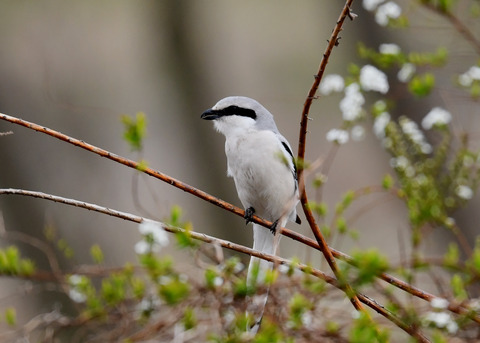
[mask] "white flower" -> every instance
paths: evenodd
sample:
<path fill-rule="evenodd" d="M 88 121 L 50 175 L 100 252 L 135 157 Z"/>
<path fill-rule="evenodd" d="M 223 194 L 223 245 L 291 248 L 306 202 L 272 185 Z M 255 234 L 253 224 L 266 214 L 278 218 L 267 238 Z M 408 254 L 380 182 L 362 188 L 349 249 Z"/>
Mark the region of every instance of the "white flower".
<path fill-rule="evenodd" d="M 448 308 L 449 303 L 448 300 L 447 300 L 443 298 L 433 298 L 430 302 L 431 307 L 435 309 L 439 309 L 440 310 Z"/>
<path fill-rule="evenodd" d="M 468 71 L 458 76 L 458 81 L 460 85 L 466 87 L 470 87 L 472 84 L 474 80 L 480 80 L 480 67 L 476 66 L 472 66 Z"/>
<path fill-rule="evenodd" d="M 385 129 L 388 124 L 390 121 L 390 116 L 388 112 L 383 112 L 378 116 L 376 117 L 373 126 L 373 130 L 375 134 L 378 138 L 384 138 L 385 136 Z"/>
<path fill-rule="evenodd" d="M 396 3 L 392 1 L 389 2 L 384 4 L 378 7 L 375 15 L 375 19 L 377 23 L 381 26 L 385 26 L 388 24 L 390 19 L 395 19 L 399 17 L 401 15 L 402 11 L 400 7 L 397 3 Z"/>
<path fill-rule="evenodd" d="M 83 293 L 78 290 L 73 288 L 69 290 L 68 294 L 71 300 L 77 303 L 83 303 L 87 300 L 87 296 Z"/>
<path fill-rule="evenodd" d="M 353 83 L 345 88 L 345 97 L 340 101 L 339 106 L 345 121 L 353 121 L 359 118 L 362 112 L 362 105 L 364 104 L 365 100 L 363 96 L 360 91 L 360 87 L 357 83 Z"/>
<path fill-rule="evenodd" d="M 279 272 L 279 273 L 283 274 L 287 274 L 290 269 L 290 267 L 289 266 L 285 264 L 280 264 L 282 265 L 279 265 L 277 269 Z"/>
<path fill-rule="evenodd" d="M 82 281 L 84 277 L 80 275 L 76 274 L 75 274 L 68 276 L 68 281 L 71 286 L 78 286 Z"/>
<path fill-rule="evenodd" d="M 400 47 L 396 44 L 391 43 L 389 44 L 384 43 L 379 46 L 379 51 L 381 54 L 398 55 L 401 51 Z"/>
<path fill-rule="evenodd" d="M 402 67 L 398 72 L 397 76 L 398 80 L 402 82 L 406 82 L 409 81 L 414 74 L 416 70 L 416 66 L 414 64 L 410 63 L 404 63 Z"/>
<path fill-rule="evenodd" d="M 222 285 L 224 281 L 223 278 L 217 276 L 217 277 L 214 278 L 213 283 L 216 287 L 218 287 Z"/>
<path fill-rule="evenodd" d="M 438 328 L 446 328 L 449 333 L 452 334 L 456 333 L 458 329 L 458 325 L 452 318 L 449 313 L 443 312 L 428 312 L 425 317 L 426 321 L 431 323 L 437 327 Z"/>
<path fill-rule="evenodd" d="M 154 242 L 162 247 L 168 246 L 169 242 L 168 234 L 167 233 L 159 222 L 154 221 L 150 220 L 143 220 L 139 225 L 139 231 L 142 235 L 146 235 L 151 234 L 154 240 Z"/>
<path fill-rule="evenodd" d="M 472 198 L 474 194 L 473 190 L 469 187 L 464 185 L 459 185 L 455 190 L 457 196 L 463 199 L 468 200 Z"/>
<path fill-rule="evenodd" d="M 370 91 L 370 90 L 379 92 L 383 94 L 387 93 L 389 89 L 389 86 L 386 74 L 381 71 L 375 67 L 371 65 L 366 65 L 361 68 L 360 74 L 360 83 L 362 87 L 365 91 Z"/>
<path fill-rule="evenodd" d="M 356 141 L 360 141 L 364 139 L 365 137 L 365 130 L 363 126 L 359 125 L 355 125 L 351 130 L 351 134 L 352 140 Z"/>
<path fill-rule="evenodd" d="M 401 169 L 407 169 L 410 165 L 410 163 L 408 159 L 404 156 L 398 156 L 400 157 L 390 159 L 390 163 L 391 167 Z"/>
<path fill-rule="evenodd" d="M 309 311 L 305 312 L 304 312 L 301 317 L 301 320 L 304 328 L 311 328 L 312 323 L 313 321 L 313 317 L 311 312 Z"/>
<path fill-rule="evenodd" d="M 149 253 L 151 250 L 151 245 L 145 241 L 144 240 L 140 240 L 142 241 L 137 242 L 134 247 L 134 250 L 136 254 L 141 255 Z"/>
<path fill-rule="evenodd" d="M 451 114 L 447 111 L 439 107 L 435 107 L 423 118 L 422 123 L 422 127 L 427 130 L 428 130 L 435 126 L 446 125 L 451 121 Z"/>
<path fill-rule="evenodd" d="M 472 66 L 467 72 L 470 76 L 472 79 L 476 80 L 480 80 L 480 67 L 478 66 Z"/>
<path fill-rule="evenodd" d="M 458 330 L 458 325 L 455 321 L 451 320 L 453 321 L 448 322 L 446 327 L 447 331 L 451 334 L 455 334 Z"/>
<path fill-rule="evenodd" d="M 325 76 L 322 81 L 319 88 L 319 92 L 323 95 L 328 95 L 332 93 L 333 92 L 339 92 L 343 91 L 344 87 L 344 80 L 342 76 L 335 74 L 331 74 L 326 76 Z"/>
<path fill-rule="evenodd" d="M 363 2 L 362 4 L 365 10 L 370 11 L 371 11 L 375 10 L 378 6 L 380 4 L 385 1 L 383 0 L 363 0 Z"/>
<path fill-rule="evenodd" d="M 400 125 L 403 131 L 415 144 L 419 145 L 421 150 L 424 154 L 428 154 L 432 152 L 432 146 L 428 143 L 426 141 L 422 131 L 419 129 L 417 124 L 413 121 L 403 116 L 400 120 Z"/>
<path fill-rule="evenodd" d="M 334 142 L 335 142 L 341 145 L 347 143 L 349 139 L 349 135 L 347 131 L 339 129 L 332 129 L 327 133 L 326 137 L 327 141 Z"/>
<path fill-rule="evenodd" d="M 69 290 L 68 294 L 71 300 L 77 303 L 84 303 L 87 299 L 87 297 L 78 287 L 82 282 L 84 280 L 84 276 L 76 275 L 78 274 L 73 274 L 68 277 L 68 283 L 69 283 L 71 287 Z"/>

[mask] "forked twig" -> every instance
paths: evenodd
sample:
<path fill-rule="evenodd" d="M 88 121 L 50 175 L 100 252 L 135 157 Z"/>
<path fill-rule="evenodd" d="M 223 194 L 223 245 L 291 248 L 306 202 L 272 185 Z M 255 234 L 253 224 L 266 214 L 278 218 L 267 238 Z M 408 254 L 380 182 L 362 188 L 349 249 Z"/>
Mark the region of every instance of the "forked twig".
<path fill-rule="evenodd" d="M 309 111 L 312 103 L 316 96 L 317 91 L 333 48 L 338 45 L 339 35 L 342 29 L 343 24 L 347 16 L 353 19 L 353 16 L 350 15 L 350 7 L 354 0 L 347 0 L 339 17 L 329 40 L 317 73 L 314 78 L 314 81 L 305 101 L 302 113 L 299 138 L 298 155 L 298 161 L 305 161 L 306 140 Z M 308 222 L 319 245 L 320 249 L 337 279 L 342 279 L 341 275 L 332 253 L 316 222 L 314 215 L 308 205 L 308 198 L 306 193 L 304 173 L 302 168 L 299 168 L 298 176 L 299 180 L 299 188 L 301 191 L 300 198 L 303 209 Z M 356 310 L 363 310 L 363 307 L 350 285 L 346 283 L 343 289 L 349 298 Z"/>

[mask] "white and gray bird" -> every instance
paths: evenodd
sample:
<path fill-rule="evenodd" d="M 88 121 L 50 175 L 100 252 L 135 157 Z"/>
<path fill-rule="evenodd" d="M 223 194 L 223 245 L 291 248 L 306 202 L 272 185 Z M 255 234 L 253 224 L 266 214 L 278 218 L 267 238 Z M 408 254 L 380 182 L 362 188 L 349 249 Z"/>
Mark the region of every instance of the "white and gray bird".
<path fill-rule="evenodd" d="M 213 120 L 216 129 L 226 137 L 225 150 L 227 158 L 227 175 L 233 177 L 239 198 L 245 209 L 245 219 L 249 222 L 253 214 L 274 223 L 269 230 L 257 224 L 253 223 L 253 249 L 264 253 L 275 254 L 279 238 L 274 234 L 277 226 L 283 227 L 288 220 L 300 223 L 295 209 L 298 202 L 298 190 L 297 175 L 292 150 L 287 140 L 279 133 L 272 114 L 258 102 L 248 97 L 232 96 L 223 99 L 201 115 L 202 119 Z M 258 277 L 260 281 L 266 270 L 272 268 L 272 263 L 252 257 L 249 266 L 247 281 L 252 278 L 252 272 L 254 264 L 259 263 L 259 270 Z M 260 300 L 254 301 L 257 305 L 255 322 L 250 331 L 257 332 L 260 323 L 267 298 L 267 294 Z"/>

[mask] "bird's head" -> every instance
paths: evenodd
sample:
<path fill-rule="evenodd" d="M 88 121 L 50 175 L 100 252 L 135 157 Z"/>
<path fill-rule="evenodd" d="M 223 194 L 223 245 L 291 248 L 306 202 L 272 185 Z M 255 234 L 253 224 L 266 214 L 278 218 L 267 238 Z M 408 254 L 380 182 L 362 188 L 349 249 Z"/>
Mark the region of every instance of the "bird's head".
<path fill-rule="evenodd" d="M 226 136 L 234 131 L 251 129 L 264 130 L 270 130 L 278 132 L 272 114 L 259 103 L 257 101 L 247 97 L 237 96 L 232 96 L 223 99 L 218 102 L 210 109 L 204 112 L 201 116 L 202 119 L 213 120 L 215 128 Z"/>

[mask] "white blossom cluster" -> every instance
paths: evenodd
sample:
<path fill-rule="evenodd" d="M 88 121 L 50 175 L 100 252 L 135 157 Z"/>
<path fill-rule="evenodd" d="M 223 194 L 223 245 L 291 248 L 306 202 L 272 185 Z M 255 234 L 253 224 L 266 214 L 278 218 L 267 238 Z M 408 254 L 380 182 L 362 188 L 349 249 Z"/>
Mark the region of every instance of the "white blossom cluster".
<path fill-rule="evenodd" d="M 434 311 L 427 312 L 423 320 L 428 324 L 429 324 L 441 329 L 446 329 L 449 334 L 455 334 L 458 330 L 458 325 L 449 313 L 441 311 L 447 309 L 449 304 L 448 300 L 441 298 L 435 298 L 431 300 L 430 305 Z"/>
<path fill-rule="evenodd" d="M 414 168 L 411 164 L 407 157 L 403 156 L 399 156 L 395 158 L 395 157 L 390 160 L 390 164 L 392 168 L 403 171 L 406 176 L 411 178 L 415 176 L 415 170 Z"/>
<path fill-rule="evenodd" d="M 164 247 L 168 246 L 169 242 L 169 238 L 167 233 L 164 229 L 161 223 L 155 221 L 149 220 L 145 220 L 140 223 L 138 228 L 140 233 L 145 237 L 151 236 L 153 240 L 153 244 L 144 239 L 136 243 L 134 248 L 136 253 L 140 255 L 145 254 L 151 252 L 158 252 Z"/>
<path fill-rule="evenodd" d="M 421 124 L 424 129 L 428 130 L 434 127 L 439 126 L 444 126 L 450 123 L 452 117 L 450 113 L 446 110 L 443 109 L 439 107 L 435 107 L 424 117 Z"/>
<path fill-rule="evenodd" d="M 387 93 L 389 89 L 389 85 L 387 77 L 385 73 L 375 67 L 371 65 L 366 65 L 361 68 L 360 74 L 360 83 L 363 90 L 368 91 L 375 91 L 383 94 Z"/>
<path fill-rule="evenodd" d="M 390 115 L 387 111 L 383 112 L 375 118 L 373 126 L 373 130 L 377 138 L 381 139 L 385 138 L 385 129 L 390 121 L 391 119 Z"/>
<path fill-rule="evenodd" d="M 379 51 L 381 54 L 390 55 L 396 55 L 400 54 L 401 50 L 399 46 L 397 44 L 391 43 L 384 43 L 379 46 Z"/>
<path fill-rule="evenodd" d="M 413 142 L 419 146 L 422 153 L 426 154 L 430 154 L 433 150 L 431 144 L 427 143 L 425 137 L 423 133 L 415 122 L 406 117 L 402 117 L 400 120 L 400 126 L 405 135 L 407 135 Z"/>
<path fill-rule="evenodd" d="M 474 81 L 480 81 L 480 67 L 478 66 L 473 66 L 469 68 L 469 70 L 459 76 L 458 79 L 459 84 L 464 87 L 470 87 Z"/>
<path fill-rule="evenodd" d="M 349 135 L 348 131 L 340 129 L 332 129 L 327 132 L 326 137 L 327 141 L 332 142 L 334 142 L 340 145 L 346 144 L 347 143 L 349 139 Z"/>
<path fill-rule="evenodd" d="M 319 87 L 319 90 L 320 94 L 325 95 L 329 95 L 334 92 L 341 92 L 343 91 L 345 86 L 343 77 L 337 74 L 329 74 L 324 77 Z"/>
<path fill-rule="evenodd" d="M 410 63 L 404 63 L 398 72 L 397 75 L 398 80 L 401 82 L 407 82 L 411 79 L 414 74 L 416 70 L 416 66 L 414 64 Z"/>
<path fill-rule="evenodd" d="M 345 97 L 340 101 L 339 106 L 345 121 L 354 121 L 360 118 L 362 111 L 362 107 L 365 102 L 365 99 L 360 91 L 360 87 L 358 83 L 353 83 L 345 88 Z"/>
<path fill-rule="evenodd" d="M 70 287 L 69 290 L 69 296 L 71 300 L 77 303 L 82 303 L 86 301 L 87 297 L 83 291 L 79 287 L 84 280 L 85 276 L 77 275 L 78 274 L 73 274 L 68 277 L 68 283 Z"/>
<path fill-rule="evenodd" d="M 402 10 L 398 4 L 393 1 L 391 1 L 384 3 L 384 0 L 363 0 L 363 7 L 368 11 L 375 11 L 375 19 L 378 25 L 383 26 L 387 26 L 391 18 L 392 19 L 396 19 L 400 17 Z"/>
<path fill-rule="evenodd" d="M 473 189 L 466 185 L 458 185 L 455 190 L 456 195 L 460 198 L 465 199 L 463 200 L 468 200 L 472 199 L 474 194 Z"/>

